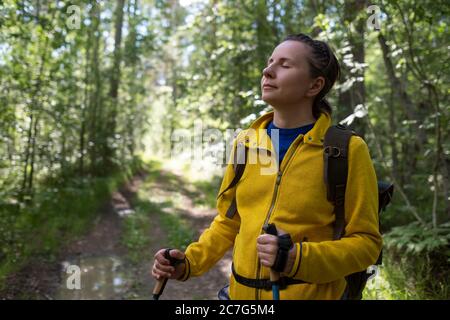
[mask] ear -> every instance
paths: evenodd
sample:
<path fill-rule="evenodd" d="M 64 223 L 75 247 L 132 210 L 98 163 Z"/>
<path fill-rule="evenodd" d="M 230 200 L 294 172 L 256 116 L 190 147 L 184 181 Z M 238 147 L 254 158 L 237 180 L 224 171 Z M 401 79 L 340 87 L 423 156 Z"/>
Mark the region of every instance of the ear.
<path fill-rule="evenodd" d="M 321 91 L 325 84 L 325 80 L 323 76 L 316 77 L 318 78 L 313 79 L 310 85 L 310 87 L 306 93 L 307 98 L 308 97 L 312 97 L 317 95 Z"/>

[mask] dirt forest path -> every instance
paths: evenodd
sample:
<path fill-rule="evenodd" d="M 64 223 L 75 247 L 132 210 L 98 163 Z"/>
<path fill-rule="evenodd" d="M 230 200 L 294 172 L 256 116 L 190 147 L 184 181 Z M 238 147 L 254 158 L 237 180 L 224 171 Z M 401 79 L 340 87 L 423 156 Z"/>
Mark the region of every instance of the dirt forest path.
<path fill-rule="evenodd" d="M 57 262 L 34 261 L 22 271 L 10 279 L 6 298 L 15 298 L 23 296 L 39 299 L 152 299 L 152 292 L 155 282 L 150 273 L 154 253 L 160 249 L 182 241 L 186 243 L 186 239 L 178 239 L 176 226 L 181 220 L 184 234 L 190 234 L 193 239 L 197 240 L 202 231 L 209 226 L 216 213 L 215 208 L 198 201 L 205 197 L 202 191 L 192 184 L 188 183 L 181 175 L 160 169 L 153 169 L 142 171 L 113 194 L 110 200 L 102 209 L 91 229 L 84 236 L 65 247 L 58 256 Z M 203 276 L 192 278 L 185 282 L 169 280 L 160 300 L 217 299 L 217 291 L 228 282 L 231 265 L 231 249 L 218 264 Z M 71 274 L 66 272 L 69 265 L 79 266 L 81 273 L 81 289 L 68 289 L 68 283 L 73 283 L 70 279 Z M 127 245 L 128 240 L 132 245 Z"/>

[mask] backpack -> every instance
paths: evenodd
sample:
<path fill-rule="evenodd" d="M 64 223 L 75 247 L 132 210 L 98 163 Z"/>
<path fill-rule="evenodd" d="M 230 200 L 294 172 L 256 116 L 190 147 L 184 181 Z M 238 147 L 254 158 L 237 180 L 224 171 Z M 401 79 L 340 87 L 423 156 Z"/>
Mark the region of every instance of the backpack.
<path fill-rule="evenodd" d="M 338 240 L 343 236 L 345 229 L 345 191 L 347 180 L 348 169 L 347 154 L 348 147 L 351 136 L 357 134 L 346 126 L 339 124 L 330 127 L 325 134 L 324 143 L 324 181 L 327 187 L 327 199 L 334 204 L 334 212 L 336 216 L 334 227 L 334 234 L 333 239 Z M 345 277 L 347 286 L 342 299 L 351 300 L 358 300 L 362 299 L 362 294 L 368 279 L 376 274 L 376 269 L 370 268 L 349 275 Z M 218 196 L 237 185 L 245 170 L 248 148 L 241 144 L 236 147 L 236 151 L 234 155 L 234 168 L 235 176 L 228 186 Z M 390 202 L 393 197 L 394 184 L 378 181 L 378 193 L 379 197 L 378 216 L 383 211 Z M 236 198 L 234 197 L 226 213 L 227 218 L 232 218 L 237 211 Z M 375 264 L 377 266 L 382 264 L 382 250 Z"/>

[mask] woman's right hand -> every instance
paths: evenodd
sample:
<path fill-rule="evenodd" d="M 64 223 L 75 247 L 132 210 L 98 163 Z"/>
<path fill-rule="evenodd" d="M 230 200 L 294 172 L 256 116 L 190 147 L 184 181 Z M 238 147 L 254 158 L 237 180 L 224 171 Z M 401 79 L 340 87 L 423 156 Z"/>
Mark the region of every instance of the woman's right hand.
<path fill-rule="evenodd" d="M 185 271 L 185 263 L 178 264 L 176 267 L 171 266 L 169 260 L 164 257 L 164 253 L 166 249 L 161 249 L 155 254 L 154 258 L 155 258 L 153 266 L 151 272 L 152 276 L 157 280 L 159 280 L 163 278 L 176 279 L 180 278 L 184 273 Z M 169 253 L 171 257 L 183 260 L 185 258 L 185 254 L 179 250 L 175 249 L 171 249 Z"/>

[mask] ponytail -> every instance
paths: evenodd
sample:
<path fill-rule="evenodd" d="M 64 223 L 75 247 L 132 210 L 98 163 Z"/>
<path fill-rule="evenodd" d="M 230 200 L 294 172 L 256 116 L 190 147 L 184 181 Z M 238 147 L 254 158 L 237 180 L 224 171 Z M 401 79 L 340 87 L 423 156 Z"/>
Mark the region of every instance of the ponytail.
<path fill-rule="evenodd" d="M 323 98 L 319 100 L 317 99 L 315 99 L 313 103 L 312 111 L 314 118 L 318 119 L 319 118 L 321 113 L 326 113 L 330 115 L 331 117 L 332 112 L 332 108 L 330 104 L 327 99 Z"/>

